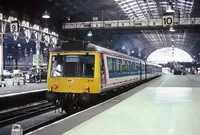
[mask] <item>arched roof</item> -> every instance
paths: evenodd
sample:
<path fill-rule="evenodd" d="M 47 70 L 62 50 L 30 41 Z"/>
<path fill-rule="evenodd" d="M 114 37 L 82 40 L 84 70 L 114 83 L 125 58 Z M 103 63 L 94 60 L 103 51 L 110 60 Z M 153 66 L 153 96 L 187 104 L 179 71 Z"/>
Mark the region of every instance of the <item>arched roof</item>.
<path fill-rule="evenodd" d="M 161 63 L 176 62 L 192 62 L 193 60 L 193 58 L 186 52 L 178 48 L 166 47 L 167 48 L 162 48 L 157 50 L 150 54 L 148 58 L 147 59 L 148 62 L 160 63 L 161 65 Z"/>

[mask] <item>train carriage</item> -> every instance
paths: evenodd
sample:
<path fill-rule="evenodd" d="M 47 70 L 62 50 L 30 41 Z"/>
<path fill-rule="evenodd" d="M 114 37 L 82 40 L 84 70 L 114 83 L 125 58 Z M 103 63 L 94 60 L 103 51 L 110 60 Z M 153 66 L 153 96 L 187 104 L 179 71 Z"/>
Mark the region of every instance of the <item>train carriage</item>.
<path fill-rule="evenodd" d="M 146 64 L 146 79 L 161 75 L 162 73 L 162 66 L 155 64 L 147 62 L 146 62 L 145 66 Z"/>
<path fill-rule="evenodd" d="M 59 102 L 66 111 L 69 107 L 80 106 L 86 106 L 92 102 L 95 98 L 97 96 L 104 92 L 126 85 L 137 82 L 153 77 L 160 75 L 159 72 L 154 68 L 161 68 L 158 66 L 149 64 L 146 68 L 146 63 L 142 60 L 120 53 L 95 45 L 91 43 L 75 41 L 71 41 L 66 43 L 50 52 L 50 55 L 48 71 L 48 87 L 47 100 L 54 102 Z M 145 73 L 148 71 L 148 74 Z"/>

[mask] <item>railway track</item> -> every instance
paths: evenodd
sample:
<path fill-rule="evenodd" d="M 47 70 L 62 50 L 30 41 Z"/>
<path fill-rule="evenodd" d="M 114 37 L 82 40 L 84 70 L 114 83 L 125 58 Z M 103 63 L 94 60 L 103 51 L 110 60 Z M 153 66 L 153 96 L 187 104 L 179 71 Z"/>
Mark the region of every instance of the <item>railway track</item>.
<path fill-rule="evenodd" d="M 4 126 L 12 124 L 22 120 L 27 119 L 31 117 L 36 116 L 43 113 L 48 112 L 55 109 L 55 106 L 51 103 L 46 102 L 48 101 L 43 101 L 41 102 L 37 102 L 33 104 L 31 104 L 21 107 L 8 110 L 3 110 L 5 111 L 0 112 L 0 128 Z"/>

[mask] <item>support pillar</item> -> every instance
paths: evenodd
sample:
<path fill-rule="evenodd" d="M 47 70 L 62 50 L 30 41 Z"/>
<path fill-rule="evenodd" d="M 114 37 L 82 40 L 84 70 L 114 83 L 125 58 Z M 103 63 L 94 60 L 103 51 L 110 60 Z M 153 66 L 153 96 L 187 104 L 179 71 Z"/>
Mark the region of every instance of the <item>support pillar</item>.
<path fill-rule="evenodd" d="M 18 54 L 19 55 L 18 51 L 19 51 L 18 45 L 15 46 L 17 46 L 16 53 L 15 66 L 16 69 L 18 69 L 18 56 L 19 58 Z"/>
<path fill-rule="evenodd" d="M 40 53 L 40 41 L 36 41 L 36 49 L 37 61 L 37 65 L 36 69 L 37 67 L 37 72 L 39 75 L 39 80 L 41 84 L 41 73 L 39 61 Z M 37 78 L 36 81 L 38 81 Z"/>
<path fill-rule="evenodd" d="M 2 87 L 3 77 L 3 70 L 4 64 L 3 51 L 3 33 L 0 33 L 0 87 Z"/>
<path fill-rule="evenodd" d="M 3 74 L 4 60 L 3 55 L 4 57 L 3 52 L 3 47 L 4 37 L 3 39 L 6 25 L 2 20 L 0 23 L 1 23 L 0 36 L 0 87 L 2 87 L 3 81 L 4 77 L 3 79 Z"/>
<path fill-rule="evenodd" d="M 36 41 L 36 55 L 39 56 L 40 54 L 40 41 Z M 40 67 L 40 65 L 37 65 L 38 70 Z"/>

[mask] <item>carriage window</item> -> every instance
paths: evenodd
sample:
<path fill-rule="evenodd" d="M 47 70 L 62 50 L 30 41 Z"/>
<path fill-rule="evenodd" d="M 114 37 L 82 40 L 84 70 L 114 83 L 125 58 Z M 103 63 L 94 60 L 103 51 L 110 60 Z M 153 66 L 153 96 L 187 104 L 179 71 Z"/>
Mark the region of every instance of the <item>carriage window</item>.
<path fill-rule="evenodd" d="M 127 63 L 127 71 L 130 72 L 131 72 L 131 65 L 130 67 L 131 63 L 129 60 Z"/>
<path fill-rule="evenodd" d="M 83 77 L 88 77 L 93 78 L 94 76 L 94 55 L 90 55 L 86 56 L 82 55 L 84 56 L 80 56 L 79 62 L 80 68 L 79 66 L 80 70 L 80 76 Z"/>
<path fill-rule="evenodd" d="M 136 70 L 137 68 L 137 73 L 141 72 L 140 71 L 140 63 L 137 63 Z"/>
<path fill-rule="evenodd" d="M 132 74 L 133 71 L 133 62 L 130 62 L 129 65 L 129 69 Z"/>
<path fill-rule="evenodd" d="M 113 59 L 113 71 L 115 74 L 116 70 L 116 59 Z"/>
<path fill-rule="evenodd" d="M 51 72 L 51 76 L 54 77 L 59 77 L 63 76 L 63 56 L 61 55 L 55 55 L 57 56 L 52 56 L 52 61 Z"/>
<path fill-rule="evenodd" d="M 53 70 L 55 68 L 52 68 L 52 73 L 51 76 L 56 77 L 56 76 L 69 77 L 84 77 L 93 78 L 94 76 L 94 55 L 60 55 L 58 56 L 53 56 L 52 58 L 53 64 L 55 60 L 55 63 L 59 63 L 54 59 L 57 59 L 55 58 L 60 57 L 61 60 L 59 65 L 60 65 L 57 70 Z M 53 65 L 52 67 L 54 67 Z"/>
<path fill-rule="evenodd" d="M 119 69 L 121 73 L 122 71 L 122 60 L 119 60 Z"/>
<path fill-rule="evenodd" d="M 113 72 L 113 67 L 112 58 L 107 57 L 108 70 L 110 74 L 111 73 Z"/>
<path fill-rule="evenodd" d="M 118 73 L 122 72 L 122 61 L 118 59 L 116 61 L 116 73 Z"/>
<path fill-rule="evenodd" d="M 65 56 L 64 69 L 63 71 L 64 77 L 86 77 L 93 78 L 94 76 L 94 55 L 82 55 L 72 56 L 68 55 L 70 56 Z"/>
<path fill-rule="evenodd" d="M 136 68 L 134 67 L 136 67 L 135 62 L 132 62 L 132 72 L 135 73 L 136 72 Z"/>
<path fill-rule="evenodd" d="M 129 70 L 129 61 L 126 61 L 126 71 L 128 74 Z"/>
<path fill-rule="evenodd" d="M 123 59 L 122 62 L 122 72 L 126 72 L 126 63 Z"/>
<path fill-rule="evenodd" d="M 145 66 L 146 65 L 142 64 L 142 73 L 145 73 Z"/>

